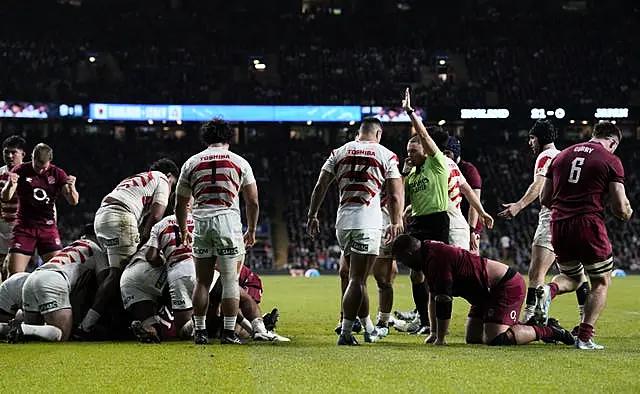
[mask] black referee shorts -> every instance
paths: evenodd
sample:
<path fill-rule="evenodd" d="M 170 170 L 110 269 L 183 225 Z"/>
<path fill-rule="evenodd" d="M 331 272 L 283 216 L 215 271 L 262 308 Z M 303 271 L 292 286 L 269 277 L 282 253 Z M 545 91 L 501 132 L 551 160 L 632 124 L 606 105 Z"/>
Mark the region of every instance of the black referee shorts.
<path fill-rule="evenodd" d="M 408 221 L 407 232 L 410 235 L 422 241 L 426 240 L 439 241 L 449 245 L 449 230 L 450 220 L 447 212 L 443 211 L 427 215 L 415 216 L 410 217 Z"/>

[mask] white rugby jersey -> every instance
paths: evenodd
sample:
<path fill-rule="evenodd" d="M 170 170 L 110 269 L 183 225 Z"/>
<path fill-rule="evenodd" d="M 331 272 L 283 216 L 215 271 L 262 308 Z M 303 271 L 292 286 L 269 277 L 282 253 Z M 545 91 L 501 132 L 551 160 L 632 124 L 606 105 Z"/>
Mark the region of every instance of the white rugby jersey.
<path fill-rule="evenodd" d="M 252 169 L 249 163 L 239 155 L 225 149 L 217 147 L 210 147 L 190 158 L 182 166 L 177 186 L 177 194 L 183 197 L 193 196 L 195 201 L 193 212 L 194 219 L 204 218 L 229 213 L 240 215 L 239 196 L 241 189 L 245 186 L 256 183 Z"/>
<path fill-rule="evenodd" d="M 336 229 L 382 229 L 383 224 L 380 195 L 386 179 L 400 178 L 400 173 L 398 167 L 398 157 L 388 149 L 378 143 L 370 141 L 351 141 L 339 148 L 332 151 L 322 168 L 334 176 L 338 185 L 340 202 L 337 214 Z"/>
<path fill-rule="evenodd" d="M 183 245 L 180 237 L 180 233 L 175 214 L 164 218 L 152 227 L 150 238 L 147 243 L 147 246 L 156 248 L 163 253 L 169 268 L 170 268 L 178 263 L 192 258 L 191 250 Z M 194 227 L 194 222 L 192 216 L 188 214 L 187 221 L 188 232 L 193 233 Z"/>
<path fill-rule="evenodd" d="M 66 277 L 71 287 L 74 286 L 81 275 L 88 271 L 93 271 L 97 274 L 102 271 L 109 268 L 109 264 L 106 255 L 97 243 L 88 239 L 81 239 L 73 242 L 69 245 L 56 253 L 52 259 L 37 269 L 40 270 L 53 270 L 63 273 Z"/>
<path fill-rule="evenodd" d="M 138 224 L 153 203 L 158 203 L 166 207 L 168 203 L 171 188 L 166 175 L 158 171 L 149 171 L 134 175 L 125 179 L 118 184 L 113 191 L 108 194 L 103 200 L 102 204 L 104 207 L 104 200 L 109 197 L 117 200 L 124 204 L 135 217 Z"/>
<path fill-rule="evenodd" d="M 536 176 L 545 176 L 551 162 L 560 152 L 559 150 L 554 148 L 550 148 L 543 151 L 537 157 L 534 169 L 534 180 Z M 551 217 L 551 210 L 541 204 L 541 208 L 539 214 L 539 221 L 550 221 Z"/>
<path fill-rule="evenodd" d="M 16 273 L 0 284 L 0 310 L 14 315 L 18 310 L 22 308 L 22 290 L 25 282 L 29 275 L 29 273 L 22 272 L 20 273 Z"/>
<path fill-rule="evenodd" d="M 448 193 L 449 197 L 448 210 L 447 210 L 450 220 L 450 229 L 468 229 L 469 225 L 461 211 L 460 207 L 463 197 L 459 186 L 466 184 L 467 182 L 456 163 L 450 158 L 445 156 L 445 159 L 449 173 L 448 180 Z"/>
<path fill-rule="evenodd" d="M 6 224 L 12 225 L 17 218 L 17 212 L 18 204 L 17 193 L 14 194 L 10 201 L 6 202 L 0 202 L 0 221 Z M 0 191 L 8 181 L 9 177 L 10 169 L 5 165 L 0 168 Z"/>

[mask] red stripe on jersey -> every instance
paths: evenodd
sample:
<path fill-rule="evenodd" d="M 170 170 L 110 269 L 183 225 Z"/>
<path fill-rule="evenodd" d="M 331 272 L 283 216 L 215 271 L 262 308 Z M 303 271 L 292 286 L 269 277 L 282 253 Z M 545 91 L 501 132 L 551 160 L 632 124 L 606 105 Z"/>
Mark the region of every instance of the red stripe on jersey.
<path fill-rule="evenodd" d="M 461 174 L 459 170 L 457 169 L 452 169 L 449 173 L 449 183 L 454 176 L 458 176 L 458 178 Z"/>
<path fill-rule="evenodd" d="M 551 157 L 549 156 L 544 156 L 544 157 L 540 159 L 536 168 L 536 174 L 538 174 L 540 170 L 542 170 L 547 162 L 547 161 L 551 160 Z"/>
<path fill-rule="evenodd" d="M 342 188 L 341 192 L 350 191 L 360 191 L 369 193 L 373 198 L 376 194 L 376 192 L 372 190 L 365 185 L 361 184 L 349 184 Z"/>
<path fill-rule="evenodd" d="M 391 158 L 391 160 L 397 160 L 395 161 L 399 162 L 399 158 L 394 154 Z"/>
<path fill-rule="evenodd" d="M 370 206 L 370 201 L 368 201 L 361 197 L 350 197 L 343 199 L 340 203 L 340 205 L 343 205 L 347 203 L 363 204 L 368 206 L 369 204 Z"/>
<path fill-rule="evenodd" d="M 75 261 L 72 256 L 68 253 L 58 253 L 56 256 L 56 258 L 62 259 L 63 258 L 68 258 L 73 264 Z"/>
<path fill-rule="evenodd" d="M 46 262 L 49 263 L 64 265 L 65 263 L 57 258 L 53 258 Z"/>
<path fill-rule="evenodd" d="M 228 182 L 232 183 L 236 190 L 239 190 L 239 184 L 232 179 L 231 177 L 226 174 L 216 173 L 215 178 L 210 174 L 202 175 L 194 185 L 194 187 L 200 183 L 208 182 L 213 183 L 214 181 L 217 182 Z"/>
<path fill-rule="evenodd" d="M 162 231 L 160 235 L 162 236 L 165 235 L 175 234 L 176 230 L 177 229 L 178 229 L 177 223 L 176 225 L 171 225 L 167 227 Z M 193 224 L 189 225 L 188 223 L 187 228 L 189 232 L 193 232 L 194 228 L 194 226 Z"/>
<path fill-rule="evenodd" d="M 149 172 L 147 173 L 148 177 L 148 181 L 150 181 L 154 179 L 152 172 Z"/>
<path fill-rule="evenodd" d="M 382 186 L 381 182 L 377 178 L 371 174 L 367 172 L 357 171 L 347 171 L 338 178 L 338 182 L 345 178 L 351 179 L 355 179 L 358 181 L 373 180 L 376 184 L 378 188 L 381 188 Z"/>
<path fill-rule="evenodd" d="M 228 207 L 232 206 L 232 202 L 223 200 L 222 199 L 212 198 L 214 199 L 210 199 L 200 202 L 199 201 L 199 205 L 224 205 Z"/>
<path fill-rule="evenodd" d="M 233 200 L 234 197 L 235 199 L 236 194 L 232 191 L 228 189 L 221 186 L 215 185 L 210 185 L 203 188 L 193 195 L 196 199 L 197 198 L 204 194 L 210 194 L 214 193 L 221 194 L 229 194 Z"/>
<path fill-rule="evenodd" d="M 181 255 L 174 260 L 176 261 L 171 262 L 170 267 L 172 267 L 179 263 L 183 261 L 188 260 L 191 258 L 191 254 L 189 253 L 187 254 Z"/>
<path fill-rule="evenodd" d="M 458 194 L 453 197 L 450 198 L 451 201 L 454 201 L 461 196 L 461 194 L 459 191 Z"/>
<path fill-rule="evenodd" d="M 241 169 L 236 164 L 229 160 L 215 160 L 213 161 L 204 161 L 197 164 L 190 173 L 189 178 L 191 180 L 193 179 L 193 175 L 197 172 L 206 170 L 210 171 L 216 168 L 230 168 L 235 170 L 240 177 L 241 173 Z"/>
<path fill-rule="evenodd" d="M 337 166 L 346 165 L 359 165 L 379 168 L 383 174 L 385 173 L 383 165 L 374 157 L 358 156 L 347 156 L 338 162 Z"/>

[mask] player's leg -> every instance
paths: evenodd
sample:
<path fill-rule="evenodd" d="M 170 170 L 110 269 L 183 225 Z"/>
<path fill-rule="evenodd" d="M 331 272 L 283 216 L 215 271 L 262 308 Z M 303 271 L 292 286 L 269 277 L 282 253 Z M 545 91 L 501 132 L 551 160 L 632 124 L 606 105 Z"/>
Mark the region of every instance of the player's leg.
<path fill-rule="evenodd" d="M 7 335 L 7 339 L 9 343 L 17 343 L 25 340 L 25 337 L 52 342 L 60 341 L 62 337 L 62 330 L 55 326 L 51 325 L 44 325 L 44 320 L 39 312 L 25 312 L 24 318 L 25 318 L 24 322 L 20 322 L 17 320 L 12 320 L 9 324 L 10 331 Z"/>
<path fill-rule="evenodd" d="M 53 226 L 37 229 L 37 241 L 36 248 L 42 259 L 42 262 L 45 263 L 50 260 L 54 256 L 56 252 L 62 249 L 62 245 L 57 227 Z"/>
<path fill-rule="evenodd" d="M 216 258 L 211 255 L 210 249 L 206 249 L 198 246 L 197 250 L 194 243 L 194 253 L 198 250 L 198 257 L 194 256 L 194 261 L 196 273 L 196 283 L 194 289 L 192 298 L 193 308 L 194 330 L 194 340 L 196 344 L 209 344 L 206 321 L 206 317 L 209 307 L 209 290 L 213 281 L 215 272 Z M 200 241 L 199 245 L 203 245 Z"/>
<path fill-rule="evenodd" d="M 527 289 L 526 302 L 522 323 L 527 323 L 533 316 L 536 303 L 536 289 L 541 285 L 545 285 L 545 278 L 546 274 L 553 264 L 555 260 L 555 255 L 552 250 L 537 244 L 535 244 L 535 238 L 532 246 L 531 257 L 531 261 L 528 273 L 529 277 L 529 284 Z"/>
<path fill-rule="evenodd" d="M 487 345 L 492 346 L 506 346 L 521 345 L 540 340 L 547 342 L 561 342 L 567 345 L 574 345 L 574 339 L 570 332 L 560 327 L 551 326 L 525 325 L 519 324 L 512 326 L 502 324 L 490 323 L 485 323 L 484 330 L 484 340 Z"/>
<path fill-rule="evenodd" d="M 36 248 L 37 239 L 35 229 L 30 228 L 26 228 L 22 226 L 14 226 L 14 228 L 9 243 L 9 254 L 8 269 L 9 275 L 19 272 L 25 272 L 27 266 Z"/>
<path fill-rule="evenodd" d="M 134 303 L 125 305 L 125 309 L 130 315 L 132 319 L 131 330 L 139 342 L 144 343 L 160 343 L 160 337 L 159 333 L 161 328 L 159 323 L 160 319 L 156 312 L 158 308 L 156 302 L 152 300 L 141 298 L 156 298 L 149 295 L 143 295 L 138 291 L 139 296 L 135 297 L 138 301 Z M 128 296 L 136 292 L 125 287 L 123 294 L 126 293 Z"/>
<path fill-rule="evenodd" d="M 412 294 L 418 316 L 415 318 L 419 319 L 419 323 L 420 327 L 413 331 L 416 333 L 424 329 L 424 327 L 430 327 L 428 306 L 429 300 L 428 289 L 424 274 L 420 271 L 410 270 L 410 277 L 412 285 Z"/>
<path fill-rule="evenodd" d="M 611 281 L 610 275 L 613 269 L 613 256 L 596 263 L 585 265 L 585 269 L 588 273 L 591 285 L 591 292 L 586 301 L 585 306 L 584 320 L 580 323 L 577 337 L 578 339 L 577 346 L 581 349 L 603 349 L 602 346 L 595 344 L 592 339 L 595 325 L 600 315 L 605 308 L 608 291 Z"/>
<path fill-rule="evenodd" d="M 473 306 L 473 304 L 470 308 L 465 328 L 465 342 L 468 344 L 480 344 L 484 343 L 483 337 L 484 333 L 484 322 L 483 318 L 484 314 L 484 309 L 479 306 Z"/>
<path fill-rule="evenodd" d="M 398 271 L 395 263 L 392 258 L 385 256 L 377 259 L 374 265 L 373 272 L 374 278 L 378 287 L 379 301 L 378 325 L 382 327 L 387 327 L 391 318 L 391 313 L 393 305 L 394 296 L 393 283 Z"/>
<path fill-rule="evenodd" d="M 379 250 L 380 238 L 380 230 L 341 230 L 341 234 L 339 238 L 344 246 L 344 252 L 350 256 L 350 261 L 349 282 L 343 298 L 342 307 L 344 316 L 342 324 L 342 331 L 338 343 L 340 345 L 352 345 L 357 344 L 352 334 L 352 330 L 353 324 L 363 301 L 366 288 L 366 281 L 369 274 L 376 259 Z"/>
<path fill-rule="evenodd" d="M 120 291 L 120 278 L 124 268 L 136 251 L 140 239 L 136 221 L 134 216 L 127 212 L 121 212 L 119 207 L 108 207 L 97 211 L 94 221 L 94 228 L 99 241 L 106 252 L 110 268 L 107 276 L 98 288 L 94 302 L 92 306 L 79 325 L 78 336 L 86 336 L 93 329 L 102 315 L 106 313 L 111 303 L 118 299 Z"/>
<path fill-rule="evenodd" d="M 341 252 L 339 266 L 339 272 L 341 291 L 341 296 L 340 301 L 344 296 L 344 294 L 348 285 L 350 264 L 349 256 L 344 254 L 344 252 Z M 340 318 L 337 326 L 334 330 L 338 336 L 341 332 L 341 326 L 343 318 L 342 303 L 341 301 L 340 310 Z"/>
<path fill-rule="evenodd" d="M 191 338 L 193 335 L 193 322 L 192 324 L 193 309 L 192 296 L 196 285 L 195 272 L 194 266 L 194 276 L 184 276 L 168 282 L 171 299 L 172 308 L 174 315 L 174 323 L 181 339 Z"/>
<path fill-rule="evenodd" d="M 245 289 L 240 289 L 240 312 L 239 316 L 242 316 L 241 326 L 250 333 L 255 341 L 285 342 L 289 342 L 290 339 L 279 335 L 273 332 L 267 330 L 262 318 L 262 313 L 259 306 L 252 296 L 251 297 Z"/>

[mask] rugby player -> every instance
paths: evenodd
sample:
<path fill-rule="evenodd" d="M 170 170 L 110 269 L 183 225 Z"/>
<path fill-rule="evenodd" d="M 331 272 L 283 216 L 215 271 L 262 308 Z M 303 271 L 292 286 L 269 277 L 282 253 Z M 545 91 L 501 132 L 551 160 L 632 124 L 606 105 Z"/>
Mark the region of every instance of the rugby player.
<path fill-rule="evenodd" d="M 421 241 L 409 235 L 399 236 L 393 246 L 393 254 L 397 261 L 425 274 L 429 288 L 435 302 L 435 311 L 436 322 L 425 342 L 440 345 L 446 345 L 446 337 L 451 317 L 453 297 L 461 297 L 468 301 L 471 305 L 466 326 L 466 343 L 482 343 L 494 346 L 504 346 L 524 344 L 537 340 L 552 342 L 559 341 L 569 345 L 574 345 L 574 339 L 571 333 L 557 325 L 547 326 L 535 326 L 519 325 L 518 318 L 525 296 L 525 282 L 521 275 L 507 265 L 481 257 L 461 248 L 436 241 Z"/>
<path fill-rule="evenodd" d="M 99 284 L 106 276 L 109 268 L 106 256 L 93 235 L 86 235 L 58 252 L 47 262 L 37 269 L 27 277 L 22 290 L 24 317 L 24 323 L 10 322 L 11 330 L 8 335 L 8 339 L 11 344 L 23 340 L 25 336 L 35 336 L 40 339 L 51 341 L 68 341 L 73 327 L 73 316 L 70 295 L 84 274 L 90 273 L 95 275 Z"/>
<path fill-rule="evenodd" d="M 4 273 L 4 269 L 6 269 L 4 262 L 8 254 L 8 247 L 14 223 L 17 219 L 17 215 L 18 204 L 17 195 L 14 195 L 8 202 L 0 201 L 0 281 Z M 26 142 L 22 137 L 15 135 L 4 140 L 2 145 L 3 151 L 3 158 L 5 165 L 0 168 L 0 191 L 9 180 L 11 170 L 22 163 L 24 159 Z"/>
<path fill-rule="evenodd" d="M 366 280 L 375 262 L 380 248 L 382 229 L 382 216 L 380 196 L 383 185 L 386 185 L 391 221 L 387 231 L 387 242 L 393 240 L 403 229 L 402 217 L 403 189 L 398 166 L 398 157 L 379 143 L 382 132 L 382 123 L 376 118 L 367 118 L 362 121 L 359 129 L 357 141 L 352 141 L 333 151 L 324 164 L 312 193 L 307 224 L 307 232 L 312 238 L 319 233 L 319 223 L 317 215 L 330 183 L 335 179 L 338 185 L 340 202 L 337 214 L 336 227 L 337 239 L 345 257 L 349 262 L 349 282 L 342 300 L 343 319 L 338 345 L 359 345 L 352 333 L 353 324 L 365 298 Z M 363 323 L 368 334 L 374 333 L 375 327 L 367 315 Z"/>
<path fill-rule="evenodd" d="M 604 220 L 604 196 L 608 193 L 613 213 L 621 220 L 628 221 L 633 211 L 625 192 L 623 167 L 619 158 L 613 154 L 621 142 L 622 133 L 618 127 L 608 121 L 595 124 L 591 140 L 571 146 L 559 153 L 549 166 L 540 196 L 541 203 L 551 209 L 551 239 L 561 274 L 554 277 L 549 285 L 540 285 L 536 292 L 537 299 L 534 315 L 538 321 L 548 319 L 549 304 L 556 295 L 577 290 L 582 284 L 586 272 L 591 284 L 591 292 L 585 303 L 584 316 L 579 325 L 577 336 L 576 347 L 585 350 L 595 350 L 605 348 L 593 341 L 594 326 L 605 306 L 610 280 L 610 275 L 614 265 L 612 251 Z"/>
<path fill-rule="evenodd" d="M 32 155 L 32 161 L 19 164 L 11 170 L 7 182 L 0 193 L 0 197 L 3 203 L 10 203 L 17 194 L 18 208 L 15 223 L 9 243 L 9 275 L 24 271 L 36 249 L 42 258 L 43 262 L 47 262 L 62 246 L 56 224 L 55 202 L 60 193 L 70 205 L 75 206 L 79 200 L 79 195 L 75 187 L 76 180 L 74 176 L 67 175 L 65 171 L 51 163 L 53 156 L 53 149 L 46 144 L 40 143 L 35 146 Z"/>
<path fill-rule="evenodd" d="M 475 195 L 476 195 L 479 201 L 481 197 L 482 179 L 476 167 L 471 163 L 461 159 L 461 145 L 459 141 L 456 137 L 450 136 L 448 139 L 447 146 L 444 151 L 444 154 L 453 160 L 457 165 L 462 175 Z M 474 253 L 479 254 L 479 241 L 483 226 L 479 219 L 479 212 L 469 204 L 468 199 L 463 199 L 460 206 L 463 216 L 467 218 L 468 225 L 470 226 L 470 243 L 469 250 Z"/>
<path fill-rule="evenodd" d="M 8 323 L 14 319 L 20 322 L 23 320 L 22 305 L 22 289 L 29 274 L 30 273 L 22 272 L 13 275 L 5 281 L 0 284 L 0 338 L 6 337 L 10 330 L 10 326 Z"/>
<path fill-rule="evenodd" d="M 538 120 L 533 126 L 529 133 L 529 144 L 532 150 L 537 156 L 534 168 L 534 179 L 521 199 L 515 203 L 503 204 L 506 209 L 498 214 L 509 220 L 513 218 L 523 209 L 533 202 L 538 199 L 550 162 L 561 152 L 554 146 L 557 135 L 556 130 L 552 123 L 546 120 Z M 529 283 L 527 291 L 526 303 L 522 323 L 531 323 L 546 324 L 546 322 L 532 320 L 536 301 L 536 288 L 545 283 L 545 276 L 555 261 L 555 256 L 551 239 L 550 221 L 551 217 L 551 209 L 541 205 L 538 224 L 533 240 L 531 255 L 531 262 L 528 273 Z M 584 304 L 589 293 L 589 284 L 584 276 L 583 281 L 576 291 L 580 320 L 581 322 L 584 314 Z"/>
<path fill-rule="evenodd" d="M 194 340 L 195 344 L 207 344 L 209 340 L 206 325 L 206 315 L 209 303 L 209 290 L 214 276 L 216 263 L 219 265 L 223 289 L 222 301 L 223 323 L 223 332 L 220 339 L 222 344 L 242 344 L 235 332 L 236 319 L 238 314 L 240 291 L 238 276 L 244 260 L 245 247 L 251 247 L 255 242 L 255 235 L 259 212 L 258 191 L 252 168 L 245 159 L 229 150 L 229 146 L 234 139 L 234 130 L 222 119 L 215 119 L 203 124 L 201 131 L 202 140 L 207 145 L 206 149 L 188 159 L 182 167 L 177 187 L 175 212 L 181 238 L 185 246 L 192 247 L 197 281 L 193 295 L 193 310 L 195 330 Z M 192 235 L 187 226 L 187 207 L 192 195 L 195 199 L 193 214 L 195 229 Z M 239 202 L 239 193 L 242 193 L 246 205 L 247 231 L 243 236 Z"/>
<path fill-rule="evenodd" d="M 76 334 L 81 337 L 86 336 L 93 328 L 99 319 L 107 310 L 109 304 L 117 299 L 119 288 L 120 276 L 125 265 L 136 251 L 140 244 L 144 244 L 149 238 L 150 231 L 153 225 L 162 219 L 167 206 L 171 189 L 176 182 L 178 174 L 178 168 L 173 161 L 166 159 L 161 159 L 152 164 L 149 171 L 137 174 L 121 181 L 108 195 L 104 197 L 94 219 L 95 232 L 100 243 L 107 253 L 110 268 L 108 277 L 98 289 L 94 303 L 79 326 Z M 141 235 L 138 229 L 142 219 L 148 212 L 148 216 Z"/>

